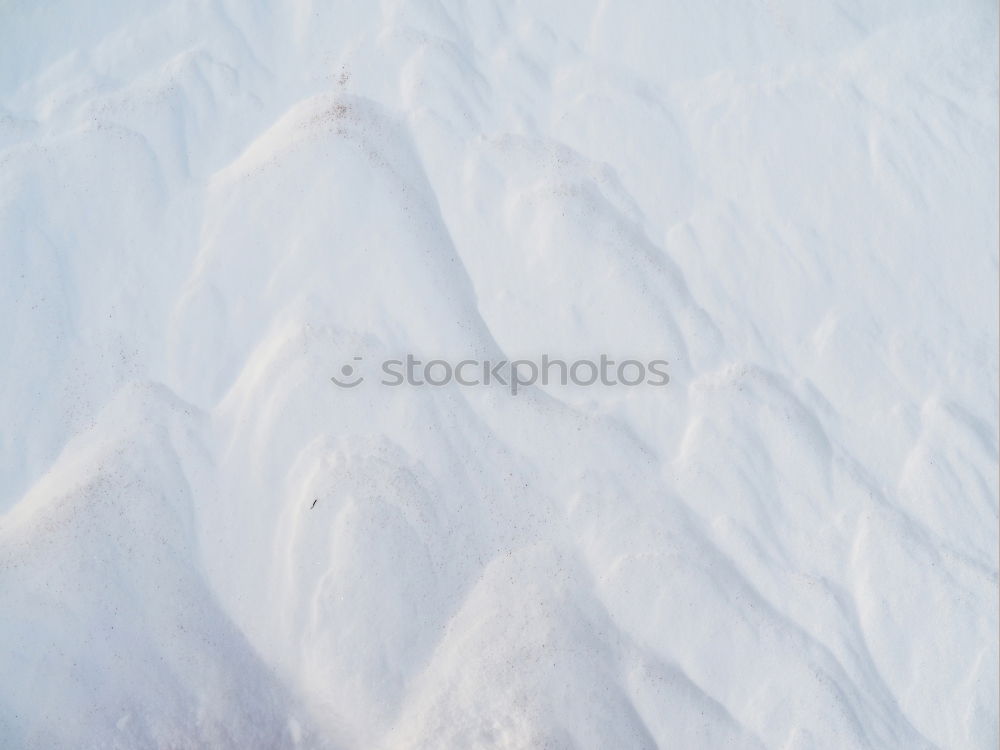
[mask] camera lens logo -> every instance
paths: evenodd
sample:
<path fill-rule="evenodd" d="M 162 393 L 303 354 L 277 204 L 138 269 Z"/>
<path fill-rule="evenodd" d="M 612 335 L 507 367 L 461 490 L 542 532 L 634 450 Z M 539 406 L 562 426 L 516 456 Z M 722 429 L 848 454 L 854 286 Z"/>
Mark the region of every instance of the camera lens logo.
<path fill-rule="evenodd" d="M 349 364 L 345 364 L 340 370 L 342 375 L 346 380 L 346 382 L 342 381 L 335 376 L 331 376 L 331 380 L 338 386 L 346 388 L 352 388 L 360 384 L 364 380 L 364 376 L 358 375 L 353 381 L 351 380 L 355 375 L 355 367 Z M 361 361 L 362 357 L 357 357 L 352 358 L 356 361 Z"/>

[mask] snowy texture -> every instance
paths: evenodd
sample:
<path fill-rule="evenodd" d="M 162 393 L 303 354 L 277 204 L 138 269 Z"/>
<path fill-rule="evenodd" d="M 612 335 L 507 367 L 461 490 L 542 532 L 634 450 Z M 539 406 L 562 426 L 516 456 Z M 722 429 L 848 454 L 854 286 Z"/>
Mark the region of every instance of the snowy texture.
<path fill-rule="evenodd" d="M 0 3 L 0 603 L 0 748 L 9 749 L 538 748 L 994 748 L 998 741 L 997 6 L 992 0 L 508 1 L 6 0 Z M 671 361 L 666 388 L 381 388 L 338 389 L 329 379 L 359 356 L 366 365 L 406 353 L 445 358 L 630 357 Z"/>

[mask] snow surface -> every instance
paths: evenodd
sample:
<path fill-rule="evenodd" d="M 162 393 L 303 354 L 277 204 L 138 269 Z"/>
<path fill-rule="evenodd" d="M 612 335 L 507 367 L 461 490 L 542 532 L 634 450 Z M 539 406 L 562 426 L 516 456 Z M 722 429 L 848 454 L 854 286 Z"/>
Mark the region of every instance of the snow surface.
<path fill-rule="evenodd" d="M 994 748 L 998 741 L 997 4 L 991 0 L 629 0 L 265 2 L 261 0 L 2 0 L 0 21 L 0 747 L 7 748 Z M 433 358 L 629 357 L 670 360 L 667 388 L 431 388 L 335 387 L 328 378 L 358 355 L 368 364 L 408 352 Z"/>

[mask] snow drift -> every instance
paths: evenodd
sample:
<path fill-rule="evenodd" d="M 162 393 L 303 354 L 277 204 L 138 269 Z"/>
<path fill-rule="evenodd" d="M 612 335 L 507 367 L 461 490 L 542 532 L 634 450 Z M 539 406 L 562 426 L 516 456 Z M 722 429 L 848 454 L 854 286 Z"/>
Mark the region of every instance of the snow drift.
<path fill-rule="evenodd" d="M 992 748 L 998 741 L 997 7 L 992 2 L 534 2 L 245 2 L 10 0 L 0 5 L 0 426 L 0 748 Z M 609 357 L 670 360 L 667 388 L 380 388 L 337 389 L 329 379 L 346 362 L 372 363 L 404 353 L 442 358 Z"/>

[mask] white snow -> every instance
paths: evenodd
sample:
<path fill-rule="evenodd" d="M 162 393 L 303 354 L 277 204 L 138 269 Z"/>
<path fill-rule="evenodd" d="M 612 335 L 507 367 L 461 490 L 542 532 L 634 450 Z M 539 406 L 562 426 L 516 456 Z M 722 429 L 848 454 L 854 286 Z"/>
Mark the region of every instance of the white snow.
<path fill-rule="evenodd" d="M 0 1 L 0 663 L 0 748 L 581 748 L 995 748 L 998 742 L 998 11 L 988 0 L 535 1 L 531 2 L 177 0 Z M 429 359 L 667 358 L 672 382 L 664 388 L 385 388 L 376 383 L 377 363 L 409 353 Z M 368 376 L 360 388 L 339 390 L 328 379 L 358 356 Z"/>

